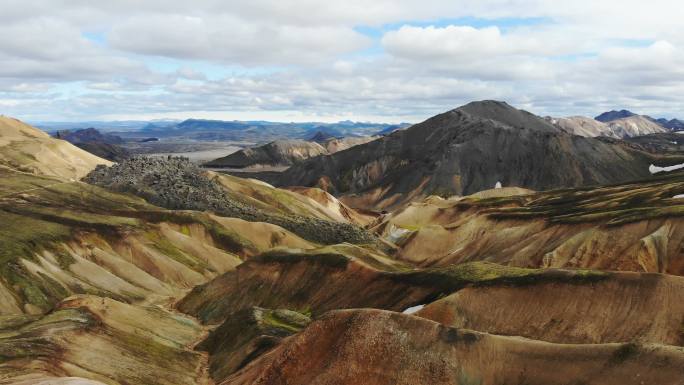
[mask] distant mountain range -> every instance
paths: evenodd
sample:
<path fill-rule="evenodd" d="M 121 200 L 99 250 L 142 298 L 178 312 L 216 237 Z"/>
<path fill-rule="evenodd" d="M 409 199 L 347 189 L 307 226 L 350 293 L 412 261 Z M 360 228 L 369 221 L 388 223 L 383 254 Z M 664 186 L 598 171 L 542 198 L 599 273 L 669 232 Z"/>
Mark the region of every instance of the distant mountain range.
<path fill-rule="evenodd" d="M 677 119 L 668 120 L 663 118 L 655 119 L 647 115 L 640 115 L 624 109 L 617 111 L 616 110 L 605 112 L 593 118 L 582 116 L 575 116 L 560 118 L 546 117 L 546 120 L 550 122 L 562 130 L 572 134 L 588 137 L 594 137 L 603 136 L 621 139 L 653 134 L 666 133 L 673 131 L 677 131 L 684 130 L 684 122 Z"/>
<path fill-rule="evenodd" d="M 183 136 L 191 139 L 200 140 L 247 141 L 262 143 L 282 139 L 298 139 L 318 141 L 333 137 L 338 138 L 354 136 L 371 136 L 409 126 L 409 123 L 395 124 L 371 123 L 361 122 L 343 121 L 336 123 L 286 123 L 262 121 L 232 121 L 189 119 L 176 124 L 168 125 L 149 124 L 139 130 L 137 134 L 142 135 L 160 137 Z"/>
<path fill-rule="evenodd" d="M 684 121 L 677 119 L 673 119 L 669 120 L 662 118 L 656 120 L 659 124 L 674 131 L 680 131 L 684 130 Z"/>
<path fill-rule="evenodd" d="M 305 122 L 301 123 L 287 122 L 252 121 L 233 121 L 194 119 L 189 119 L 182 121 L 167 120 L 155 121 L 115 121 L 63 122 L 46 122 L 34 123 L 35 126 L 53 134 L 58 131 L 70 131 L 93 128 L 99 131 L 114 134 L 126 139 L 138 139 L 146 137 L 177 137 L 181 136 L 189 139 L 198 140 L 246 141 L 263 143 L 281 139 L 299 139 L 310 140 L 318 134 L 328 137 L 340 137 L 382 135 L 409 126 L 409 123 L 392 124 L 364 122 L 342 121 L 335 123 Z"/>
<path fill-rule="evenodd" d="M 601 122 L 605 122 L 605 123 L 631 117 L 638 116 L 639 115 L 628 110 L 623 110 L 618 111 L 614 110 L 607 112 L 605 112 L 595 117 L 594 119 Z M 656 119 L 646 115 L 641 115 L 645 118 L 665 128 L 676 131 L 684 130 L 684 121 L 677 119 L 672 119 L 658 118 Z"/>

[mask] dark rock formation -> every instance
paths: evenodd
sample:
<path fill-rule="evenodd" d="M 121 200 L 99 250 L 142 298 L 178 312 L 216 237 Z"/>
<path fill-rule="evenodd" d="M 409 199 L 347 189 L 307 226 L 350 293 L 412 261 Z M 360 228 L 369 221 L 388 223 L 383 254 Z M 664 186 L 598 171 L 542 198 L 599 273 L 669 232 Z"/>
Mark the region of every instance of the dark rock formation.
<path fill-rule="evenodd" d="M 109 134 L 104 134 L 94 128 L 88 128 L 72 131 L 66 130 L 55 133 L 54 137 L 65 140 L 88 152 L 105 159 L 117 162 L 129 157 L 130 153 L 124 148 L 119 146 L 125 142 L 121 137 Z"/>
<path fill-rule="evenodd" d="M 132 193 L 144 198 L 153 204 L 170 209 L 185 209 L 203 211 L 212 211 L 222 216 L 239 218 L 250 221 L 271 223 L 282 227 L 312 241 L 327 244 L 346 242 L 355 243 L 366 243 L 373 242 L 374 238 L 361 228 L 348 224 L 331 222 L 320 219 L 293 215 L 287 216 L 268 213 L 232 198 L 229 193 L 218 183 L 211 179 L 197 166 L 191 163 L 185 158 L 169 157 L 165 159 L 157 158 L 135 157 L 109 167 L 99 166 L 84 178 L 85 182 L 119 191 Z"/>

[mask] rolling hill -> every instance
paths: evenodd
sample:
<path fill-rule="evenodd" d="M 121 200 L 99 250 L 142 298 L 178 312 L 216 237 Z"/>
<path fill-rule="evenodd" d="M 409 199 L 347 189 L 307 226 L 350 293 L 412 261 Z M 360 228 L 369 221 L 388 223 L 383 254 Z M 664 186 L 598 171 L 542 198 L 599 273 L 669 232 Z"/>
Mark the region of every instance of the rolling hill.
<path fill-rule="evenodd" d="M 313 140 L 309 141 L 301 140 L 279 140 L 260 146 L 241 150 L 229 155 L 207 162 L 202 166 L 216 168 L 235 168 L 240 169 L 253 167 L 257 168 L 266 166 L 271 167 L 288 167 L 295 163 L 318 156 L 332 154 L 358 145 L 367 143 L 378 138 L 369 136 L 352 136 L 343 138 L 328 137 L 319 141 Z"/>
<path fill-rule="evenodd" d="M 79 179 L 88 173 L 98 164 L 111 164 L 110 162 L 84 151 L 65 141 L 51 138 L 48 134 L 36 128 L 30 126 L 18 120 L 0 115 L 0 165 L 26 172 L 43 175 L 72 179 Z"/>

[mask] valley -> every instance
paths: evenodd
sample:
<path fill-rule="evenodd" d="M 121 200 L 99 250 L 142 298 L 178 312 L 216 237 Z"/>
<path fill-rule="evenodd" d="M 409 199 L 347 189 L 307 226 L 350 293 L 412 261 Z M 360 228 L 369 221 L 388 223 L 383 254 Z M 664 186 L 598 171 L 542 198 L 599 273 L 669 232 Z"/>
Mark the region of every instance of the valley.
<path fill-rule="evenodd" d="M 226 153 L 220 165 L 242 170 L 257 165 L 284 168 L 265 177 L 260 173 L 215 172 L 191 156 L 139 156 L 148 143 L 138 143 L 138 155 L 110 161 L 9 117 L 0 121 L 0 383 L 17 385 L 334 384 L 597 384 L 680 384 L 684 370 L 684 170 L 670 168 L 684 162 L 684 151 L 671 131 L 626 137 L 579 135 L 556 123 L 501 102 L 473 102 L 412 126 L 374 137 L 344 139 L 315 134 L 315 138 L 266 142 L 232 157 Z M 212 151 L 223 151 L 235 142 L 218 143 Z M 187 152 L 204 153 L 201 144 Z M 653 174 L 648 167 L 664 168 Z"/>

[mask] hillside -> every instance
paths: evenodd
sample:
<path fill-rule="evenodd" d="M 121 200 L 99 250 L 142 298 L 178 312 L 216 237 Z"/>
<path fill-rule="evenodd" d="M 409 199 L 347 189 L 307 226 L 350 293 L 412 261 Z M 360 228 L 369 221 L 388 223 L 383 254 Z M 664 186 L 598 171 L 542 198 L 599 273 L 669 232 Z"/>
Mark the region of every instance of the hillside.
<path fill-rule="evenodd" d="M 333 155 L 299 163 L 284 172 L 278 181 L 278 185 L 316 186 L 325 188 L 353 207 L 391 208 L 413 199 L 434 195 L 465 195 L 491 188 L 499 181 L 505 186 L 516 186 L 538 190 L 620 182 L 649 176 L 648 166 L 662 154 L 652 154 L 636 146 L 609 139 L 586 138 L 566 133 L 543 119 L 500 102 L 476 102 L 431 118 L 424 122 L 382 138 Z"/>
<path fill-rule="evenodd" d="M 676 384 L 684 375 L 681 349 L 661 345 L 617 344 L 583 345 L 551 344 L 514 337 L 490 335 L 465 329 L 450 328 L 422 318 L 391 312 L 367 309 L 331 312 L 315 321 L 301 332 L 220 384 L 358 384 L 359 378 L 363 378 L 365 383 L 382 385 L 437 384 L 486 384 L 547 385 L 575 383 L 611 385 L 638 384 L 641 377 L 660 384 Z"/>
<path fill-rule="evenodd" d="M 615 132 L 608 124 L 591 118 L 580 116 L 571 116 L 573 117 L 557 118 L 546 117 L 545 119 L 565 132 L 585 137 L 596 137 L 603 136 L 619 139 L 623 138 Z"/>
<path fill-rule="evenodd" d="M 88 129 L 58 131 L 55 135 L 55 138 L 65 140 L 90 153 L 99 157 L 115 162 L 120 161 L 130 156 L 130 153 L 124 148 L 120 146 L 125 142 L 121 137 L 110 134 L 104 134 L 93 128 L 86 128 Z"/>
<path fill-rule="evenodd" d="M 241 197 L 232 190 L 226 188 L 227 184 L 218 175 L 206 173 L 186 159 L 180 158 L 161 159 L 140 157 L 130 159 L 110 167 L 102 166 L 95 169 L 83 179 L 89 183 L 117 191 L 133 193 L 144 198 L 149 202 L 173 210 L 187 210 L 210 211 L 225 217 L 237 218 L 252 222 L 265 222 L 280 226 L 310 241 L 326 244 L 346 242 L 357 243 L 374 243 L 373 237 L 362 229 L 350 223 L 342 223 L 289 211 L 280 210 L 276 212 L 264 208 Z M 281 199 L 286 200 L 288 193 L 280 193 Z M 287 206 L 287 201 L 279 203 Z"/>
<path fill-rule="evenodd" d="M 238 331 L 238 323 L 253 306 L 295 310 L 314 315 L 310 324 L 274 319 L 273 325 L 287 326 L 287 338 L 266 338 L 262 340 L 246 336 L 247 340 L 230 352 L 222 350 L 220 356 L 230 362 L 245 356 L 244 349 L 252 349 L 242 369 L 214 370 L 211 375 L 220 383 L 308 383 L 322 377 L 334 383 L 355 383 L 359 376 L 368 379 L 380 373 L 373 383 L 451 383 L 446 371 L 418 370 L 425 361 L 436 357 L 433 366 L 443 362 L 444 353 L 464 350 L 456 357 L 486 357 L 481 364 L 464 364 L 461 359 L 449 360 L 456 366 L 465 365 L 471 378 L 510 379 L 509 365 L 492 366 L 491 362 L 522 360 L 516 364 L 538 369 L 513 383 L 565 384 L 570 379 L 602 384 L 617 376 L 624 376 L 625 381 L 636 373 L 646 373 L 651 353 L 667 361 L 657 372 L 648 372 L 648 378 L 662 378 L 664 382 L 680 376 L 682 307 L 677 303 L 681 298 L 682 278 L 655 274 L 595 272 L 586 270 L 524 269 L 479 262 L 427 269 L 409 269 L 401 265 L 389 265 L 377 256 L 362 253 L 354 256 L 341 248 L 300 253 L 270 253 L 251 260 L 207 284 L 198 287 L 179 303 L 179 309 L 209 324 L 218 324 L 221 332 L 209 335 L 202 346 L 225 346 Z M 611 373 L 589 370 L 591 365 L 603 366 L 610 362 Z M 472 354 L 473 345 L 483 343 L 477 354 Z M 631 303 L 617 306 L 627 295 Z M 541 303 L 549 312 L 538 312 Z M 585 365 L 588 372 L 574 370 Z M 255 346 L 265 346 L 264 350 L 253 350 Z M 566 369 L 557 373 L 558 365 Z M 433 328 L 441 332 L 431 335 Z M 382 354 L 387 349 L 394 354 Z"/>
<path fill-rule="evenodd" d="M 618 137 L 626 138 L 627 137 L 634 137 L 657 133 L 665 133 L 670 132 L 670 130 L 662 126 L 648 117 L 638 115 L 606 122 L 614 133 L 615 132 Z"/>
<path fill-rule="evenodd" d="M 664 119 L 657 120 L 644 115 L 639 115 L 627 110 L 614 111 L 616 110 L 600 114 L 593 119 L 581 116 L 575 116 L 564 118 L 556 118 L 546 117 L 547 120 L 561 129 L 572 134 L 589 137 L 594 137 L 603 136 L 621 139 L 659 133 L 667 133 L 671 131 L 672 127 L 676 126 L 678 121 L 674 118 L 671 122 Z"/>
<path fill-rule="evenodd" d="M 683 121 L 679 119 L 671 119 L 669 120 L 664 118 L 660 118 L 656 120 L 658 121 L 657 122 L 664 127 L 674 131 L 684 131 L 684 121 Z"/>
<path fill-rule="evenodd" d="M 432 197 L 422 202 L 416 202 L 385 217 L 375 230 L 401 247 L 397 259 L 424 266 L 443 266 L 472 261 L 483 260 L 521 267 L 557 267 L 656 272 L 684 275 L 684 266 L 681 262 L 681 246 L 684 241 L 684 200 L 677 198 L 684 194 L 684 173 L 676 172 L 644 181 L 602 187 L 571 189 L 535 193 L 525 192 L 496 197 L 471 196 L 446 200 Z"/>
<path fill-rule="evenodd" d="M 243 168 L 251 166 L 288 166 L 299 161 L 320 155 L 328 153 L 326 149 L 318 143 L 310 141 L 298 140 L 278 140 L 259 147 L 249 148 L 241 150 L 227 156 L 213 160 L 204 164 L 205 167 L 232 168 Z"/>
<path fill-rule="evenodd" d="M 295 163 L 321 155 L 329 155 L 358 145 L 367 143 L 378 138 L 368 136 L 339 138 L 322 136 L 317 134 L 321 141 L 313 139 L 311 141 L 297 140 L 279 140 L 260 146 L 241 150 L 227 156 L 207 162 L 202 166 L 216 168 L 234 168 L 238 169 L 267 166 L 274 167 L 288 167 Z"/>
<path fill-rule="evenodd" d="M 51 138 L 47 133 L 12 118 L 0 116 L 0 165 L 31 173 L 71 179 L 79 179 L 88 173 L 98 164 L 110 164 L 110 162 L 84 151 L 65 141 Z"/>

